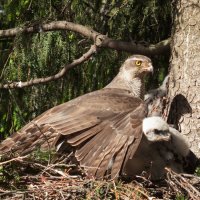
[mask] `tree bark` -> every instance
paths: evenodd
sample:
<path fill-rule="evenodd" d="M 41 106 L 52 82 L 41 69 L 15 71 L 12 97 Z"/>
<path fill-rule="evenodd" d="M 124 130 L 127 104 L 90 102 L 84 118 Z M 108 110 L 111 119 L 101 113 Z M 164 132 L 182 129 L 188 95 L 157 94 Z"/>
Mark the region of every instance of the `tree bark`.
<path fill-rule="evenodd" d="M 198 0 L 176 0 L 174 6 L 174 21 L 172 35 L 171 51 L 170 76 L 168 97 L 169 99 L 169 110 L 168 122 L 176 125 L 177 127 L 186 138 L 190 145 L 192 151 L 200 158 L 200 1 Z"/>

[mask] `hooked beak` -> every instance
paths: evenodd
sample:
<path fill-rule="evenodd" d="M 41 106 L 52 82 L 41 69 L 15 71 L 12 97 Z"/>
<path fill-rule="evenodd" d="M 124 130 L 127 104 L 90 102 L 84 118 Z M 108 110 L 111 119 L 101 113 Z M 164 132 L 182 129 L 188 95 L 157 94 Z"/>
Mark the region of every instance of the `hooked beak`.
<path fill-rule="evenodd" d="M 153 68 L 152 64 L 147 65 L 149 66 L 143 68 L 143 70 L 147 72 L 151 72 L 153 75 Z"/>

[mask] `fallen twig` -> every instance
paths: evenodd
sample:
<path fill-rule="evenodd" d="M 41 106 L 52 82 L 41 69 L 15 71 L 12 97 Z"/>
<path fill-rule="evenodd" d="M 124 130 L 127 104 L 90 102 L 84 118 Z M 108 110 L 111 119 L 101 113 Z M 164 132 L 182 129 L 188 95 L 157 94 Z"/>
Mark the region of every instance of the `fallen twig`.
<path fill-rule="evenodd" d="M 16 161 L 22 162 L 24 159 L 25 158 L 29 157 L 28 156 L 27 154 L 26 156 L 22 156 L 16 157 L 6 161 L 2 162 L 0 162 L 0 166 L 2 166 L 11 162 Z"/>
<path fill-rule="evenodd" d="M 184 175 L 180 174 L 178 174 L 170 169 L 166 168 L 167 172 L 167 180 L 172 189 L 176 192 L 180 193 L 186 192 L 189 197 L 194 200 L 199 200 L 200 198 L 200 193 L 199 189 L 195 188 L 190 182 L 192 181 L 189 178 L 193 177 L 192 178 L 195 176 L 189 176 L 188 175 L 188 179 L 184 173 Z M 199 187 L 200 185 L 200 180 L 199 182 Z M 183 189 L 183 192 L 182 191 Z"/>

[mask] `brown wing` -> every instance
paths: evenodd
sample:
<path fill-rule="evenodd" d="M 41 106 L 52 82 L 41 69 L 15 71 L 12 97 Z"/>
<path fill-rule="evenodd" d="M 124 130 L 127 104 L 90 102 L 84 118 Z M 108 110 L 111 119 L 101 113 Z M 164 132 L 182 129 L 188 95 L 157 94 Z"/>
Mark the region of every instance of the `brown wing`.
<path fill-rule="evenodd" d="M 127 90 L 107 88 L 87 94 L 68 102 L 55 107 L 47 111 L 33 120 L 19 131 L 3 142 L 0 146 L 0 154 L 13 150 L 21 154 L 25 154 L 33 150 L 35 147 L 40 146 L 44 149 L 55 148 L 58 150 L 66 146 L 66 142 L 76 148 L 75 156 L 82 166 L 86 169 L 88 173 L 98 178 L 104 177 L 108 172 L 111 176 L 111 178 L 118 176 L 120 170 L 125 164 L 127 159 L 133 155 L 139 145 L 142 135 L 142 121 L 146 114 L 146 108 L 142 100 L 132 97 Z"/>

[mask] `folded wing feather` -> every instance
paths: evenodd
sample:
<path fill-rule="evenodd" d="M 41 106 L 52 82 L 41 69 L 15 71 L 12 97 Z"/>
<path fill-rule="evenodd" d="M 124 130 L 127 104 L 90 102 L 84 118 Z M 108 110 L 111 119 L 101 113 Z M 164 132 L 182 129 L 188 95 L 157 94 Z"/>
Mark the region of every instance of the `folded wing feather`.
<path fill-rule="evenodd" d="M 0 144 L 0 154 L 3 154 L 11 150 L 18 152 L 20 154 L 24 154 L 28 153 L 38 146 L 40 146 L 44 149 L 60 147 L 56 150 L 66 147 L 64 145 L 69 144 L 75 148 L 75 156 L 82 166 L 86 169 L 88 173 L 99 178 L 103 177 L 110 172 L 111 177 L 114 178 L 119 174 L 125 163 L 134 153 L 136 151 L 142 136 L 142 121 L 146 114 L 146 108 L 143 101 L 130 95 L 128 90 L 110 88 L 106 88 L 101 90 L 84 95 L 73 100 L 55 107 L 47 111 L 33 120 L 20 130 L 4 141 Z"/>

